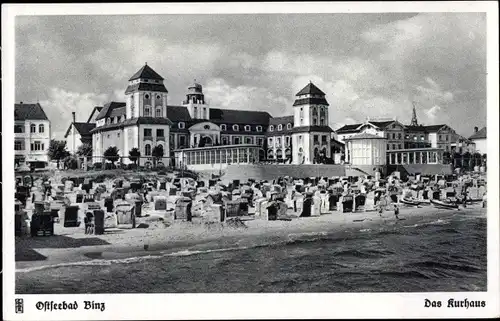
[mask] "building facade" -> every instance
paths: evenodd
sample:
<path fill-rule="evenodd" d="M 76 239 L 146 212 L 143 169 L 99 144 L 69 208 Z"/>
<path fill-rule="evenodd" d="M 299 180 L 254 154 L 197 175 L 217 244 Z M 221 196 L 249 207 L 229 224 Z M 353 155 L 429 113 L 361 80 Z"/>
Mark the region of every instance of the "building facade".
<path fill-rule="evenodd" d="M 43 109 L 39 103 L 33 104 L 25 104 L 23 102 L 15 104 L 14 113 L 14 143 L 15 165 L 18 166 L 25 165 L 39 167 L 43 167 L 47 166 L 50 160 L 48 155 L 48 151 L 51 137 L 51 124 Z"/>
<path fill-rule="evenodd" d="M 235 160 L 244 162 L 269 161 L 279 163 L 307 164 L 316 163 L 331 156 L 330 137 L 332 131 L 328 124 L 328 104 L 322 91 L 310 82 L 297 95 L 294 105 L 294 115 L 273 118 L 268 112 L 212 108 L 204 96 L 202 85 L 195 82 L 188 87 L 185 100 L 179 105 L 168 105 L 168 92 L 164 84 L 164 79 L 146 64 L 133 76 L 129 79 L 129 84 L 125 92 L 127 98 L 126 102 L 111 102 L 105 105 L 96 116 L 90 116 L 89 121 L 95 117 L 95 128 L 91 130 L 93 155 L 94 159 L 104 159 L 104 152 L 111 146 L 117 147 L 123 163 L 129 163 L 128 154 L 132 148 L 138 148 L 141 154 L 140 166 L 152 163 L 152 150 L 159 145 L 164 151 L 163 163 L 174 166 L 200 169 L 216 166 L 207 162 L 211 154 L 202 160 L 200 148 L 213 150 L 213 161 L 218 160 L 217 164 L 227 164 L 228 159 L 232 161 L 236 150 Z M 247 149 L 239 155 L 239 145 L 245 145 Z M 221 157 L 223 150 L 232 157 Z M 212 148 L 224 145 L 228 148 Z"/>
<path fill-rule="evenodd" d="M 487 154 L 487 148 L 486 131 L 486 127 L 483 127 L 480 131 L 477 126 L 474 129 L 474 134 L 469 137 L 469 140 L 474 144 L 475 148 L 475 152 L 477 152 L 483 154 Z"/>

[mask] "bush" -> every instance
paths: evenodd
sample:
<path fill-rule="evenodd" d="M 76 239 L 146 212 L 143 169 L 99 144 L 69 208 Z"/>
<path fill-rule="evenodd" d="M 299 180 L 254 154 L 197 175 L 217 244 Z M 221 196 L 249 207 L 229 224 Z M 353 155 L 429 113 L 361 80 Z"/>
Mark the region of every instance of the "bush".
<path fill-rule="evenodd" d="M 93 164 L 92 169 L 95 170 L 102 170 L 103 166 L 104 165 L 100 162 L 97 162 Z"/>
<path fill-rule="evenodd" d="M 116 169 L 116 166 L 112 163 L 105 163 L 105 167 L 104 168 L 105 170 L 109 170 Z"/>
<path fill-rule="evenodd" d="M 129 170 L 135 170 L 139 167 L 135 164 L 133 163 L 126 165 L 126 169 Z"/>

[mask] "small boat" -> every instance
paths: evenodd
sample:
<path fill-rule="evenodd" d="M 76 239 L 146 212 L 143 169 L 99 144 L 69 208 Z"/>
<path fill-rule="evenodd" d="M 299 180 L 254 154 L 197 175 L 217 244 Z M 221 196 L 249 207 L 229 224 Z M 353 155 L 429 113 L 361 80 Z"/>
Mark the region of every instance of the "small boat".
<path fill-rule="evenodd" d="M 450 201 L 447 201 L 435 200 L 434 199 L 430 201 L 435 207 L 445 209 L 458 209 L 458 205 Z"/>
<path fill-rule="evenodd" d="M 416 206 L 420 205 L 421 202 L 417 200 L 409 198 L 403 198 L 399 201 L 402 203 L 408 205 Z"/>

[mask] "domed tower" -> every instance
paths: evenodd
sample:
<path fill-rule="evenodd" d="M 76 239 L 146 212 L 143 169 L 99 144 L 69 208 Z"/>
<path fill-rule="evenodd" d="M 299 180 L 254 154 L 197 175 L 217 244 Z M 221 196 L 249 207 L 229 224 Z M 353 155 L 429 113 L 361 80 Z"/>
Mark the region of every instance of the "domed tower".
<path fill-rule="evenodd" d="M 204 119 L 208 120 L 210 116 L 209 115 L 209 106 L 206 104 L 201 84 L 197 83 L 195 79 L 193 84 L 188 87 L 188 92 L 186 96 L 186 100 L 182 104 L 187 107 L 189 113 L 192 119 Z"/>
<path fill-rule="evenodd" d="M 167 118 L 167 96 L 168 92 L 164 84 L 164 79 L 150 67 L 146 64 L 129 79 L 129 84 L 125 92 L 126 96 L 126 119 L 142 117 Z"/>

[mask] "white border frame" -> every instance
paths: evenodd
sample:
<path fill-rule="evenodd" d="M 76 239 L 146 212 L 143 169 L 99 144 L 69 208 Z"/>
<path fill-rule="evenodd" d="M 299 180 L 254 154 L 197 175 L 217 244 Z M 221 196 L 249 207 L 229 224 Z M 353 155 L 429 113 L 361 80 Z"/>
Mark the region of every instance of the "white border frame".
<path fill-rule="evenodd" d="M 487 12 L 487 85 L 488 169 L 488 253 L 488 292 L 447 293 L 404 293 L 256 294 L 154 294 L 72 295 L 14 295 L 15 266 L 14 257 L 14 216 L 9 214 L 14 206 L 11 192 L 14 188 L 14 160 L 8 152 L 3 153 L 3 248 L 4 316 L 8 320 L 147 319 L 184 319 L 329 318 L 437 318 L 496 317 L 500 316 L 499 301 L 499 220 L 498 177 L 499 151 L 498 108 L 499 104 L 498 85 L 498 4 L 494 2 L 434 2 L 296 3 L 224 3 L 124 4 L 50 4 L 2 5 L 2 60 L 3 80 L 2 84 L 3 108 L 3 151 L 13 150 L 13 142 L 14 70 L 14 20 L 16 15 L 85 15 L 154 14 L 185 14 L 288 13 L 316 13 L 339 12 L 351 13 L 398 12 Z M 35 302 L 44 300 L 73 301 L 93 300 L 106 303 L 106 311 L 65 311 L 39 312 L 34 307 Z M 453 309 L 443 308 L 437 309 L 423 308 L 424 298 L 446 301 L 450 298 L 476 300 L 487 300 L 486 308 Z M 25 304 L 25 314 L 14 314 L 14 298 L 23 297 Z M 225 302 L 224 307 L 217 305 L 221 301 Z M 134 304 L 123 304 L 127 301 Z"/>

